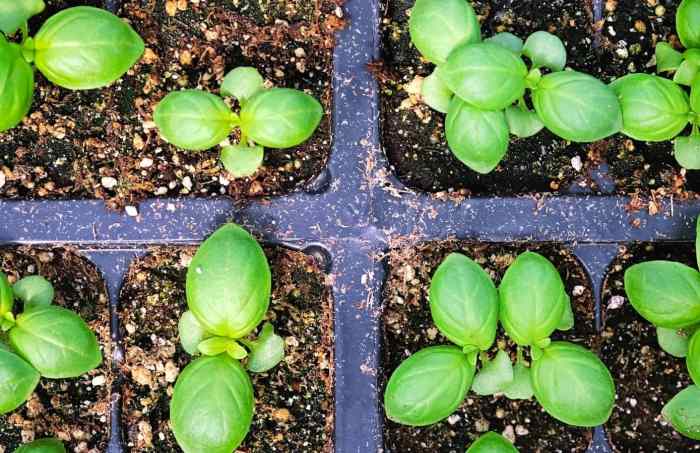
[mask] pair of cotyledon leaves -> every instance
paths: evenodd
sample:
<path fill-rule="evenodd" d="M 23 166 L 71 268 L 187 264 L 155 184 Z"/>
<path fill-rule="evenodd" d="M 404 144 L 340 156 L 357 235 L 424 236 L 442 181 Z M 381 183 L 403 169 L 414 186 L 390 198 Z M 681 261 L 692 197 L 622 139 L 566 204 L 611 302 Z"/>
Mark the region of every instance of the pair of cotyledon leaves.
<path fill-rule="evenodd" d="M 488 173 L 496 167 L 507 151 L 510 133 L 523 137 L 534 135 L 545 126 L 561 138 L 577 142 L 592 142 L 616 133 L 622 128 L 622 118 L 618 100 L 610 88 L 592 76 L 574 71 L 563 71 L 566 61 L 566 51 L 560 39 L 546 32 L 533 33 L 525 43 L 512 34 L 503 33 L 483 41 L 475 12 L 466 0 L 417 0 L 412 10 L 409 25 L 412 42 L 425 58 L 437 65 L 436 71 L 424 80 L 422 94 L 427 104 L 447 115 L 445 126 L 447 140 L 451 150 L 462 162 L 479 173 Z M 530 111 L 522 101 L 528 87 L 531 91 L 535 112 Z M 526 55 L 534 65 L 530 72 L 520 56 Z M 547 68 L 554 73 L 542 76 L 539 68 Z"/>
<path fill-rule="evenodd" d="M 671 400 L 663 409 L 663 414 L 681 434 L 700 441 L 700 371 L 700 272 L 684 264 L 667 261 L 650 261 L 632 265 L 625 273 L 624 279 L 625 289 L 631 304 L 640 315 L 656 326 L 660 346 L 672 355 L 685 358 L 689 373 L 695 385 L 684 390 Z M 698 241 L 700 237 L 700 221 L 696 228 L 696 252 L 700 264 L 700 249 Z"/>
<path fill-rule="evenodd" d="M 24 403 L 34 390 L 41 377 L 56 379 L 77 377 L 97 367 L 102 361 L 102 355 L 96 337 L 86 324 L 76 313 L 61 307 L 51 305 L 54 295 L 54 290 L 50 283 L 38 275 L 26 277 L 11 286 L 6 276 L 0 272 L 0 324 L 2 331 L 6 333 L 8 344 L 0 343 L 0 414 L 11 412 Z M 15 297 L 24 303 L 24 311 L 15 317 L 13 310 Z"/>
<path fill-rule="evenodd" d="M 30 110 L 34 88 L 34 75 L 31 63 L 49 80 L 59 86 L 75 90 L 83 90 L 103 87 L 115 81 L 137 62 L 144 51 L 144 43 L 136 32 L 122 20 L 105 10 L 84 6 L 64 9 L 47 20 L 33 38 L 26 37 L 21 45 L 9 41 L 0 33 L 0 132 L 15 127 Z M 0 7 L 0 30 L 7 35 L 14 33 L 33 15 L 44 9 L 42 0 L 14 0 L 17 2 L 1 2 Z"/>
<path fill-rule="evenodd" d="M 616 390 L 609 371 L 597 356 L 583 347 L 567 342 L 551 342 L 549 337 L 557 329 L 565 330 L 573 327 L 573 314 L 559 272 L 547 259 L 536 253 L 527 252 L 520 255 L 506 272 L 498 290 L 487 273 L 475 262 L 461 254 L 450 254 L 434 273 L 430 288 L 430 307 L 432 317 L 440 332 L 457 346 L 429 346 L 406 359 L 393 373 L 388 382 L 384 398 L 386 414 L 390 419 L 406 425 L 421 426 L 435 423 L 447 417 L 461 405 L 470 387 L 481 394 L 502 392 L 513 398 L 528 398 L 534 395 L 546 411 L 554 417 L 571 425 L 588 427 L 602 424 L 611 415 Z M 477 354 L 490 348 L 494 342 L 499 319 L 510 338 L 520 347 L 530 346 L 533 358 L 531 369 L 525 366 L 520 357 L 514 368 L 506 351 L 500 351 L 493 360 L 484 363 L 475 378 Z"/>
<path fill-rule="evenodd" d="M 229 224 L 217 230 L 199 247 L 188 268 L 186 283 L 186 294 L 189 311 L 184 313 L 179 324 L 180 338 L 183 348 L 191 354 L 203 354 L 185 368 L 177 379 L 170 407 L 172 428 L 178 443 L 185 452 L 229 453 L 238 447 L 249 431 L 254 411 L 254 395 L 250 377 L 239 361 L 247 357 L 247 370 L 264 373 L 281 361 L 284 355 L 284 341 L 273 332 L 270 323 L 265 323 L 256 341 L 247 339 L 262 321 L 268 308 L 271 290 L 271 274 L 267 260 L 261 247 L 251 235 L 237 225 Z"/>

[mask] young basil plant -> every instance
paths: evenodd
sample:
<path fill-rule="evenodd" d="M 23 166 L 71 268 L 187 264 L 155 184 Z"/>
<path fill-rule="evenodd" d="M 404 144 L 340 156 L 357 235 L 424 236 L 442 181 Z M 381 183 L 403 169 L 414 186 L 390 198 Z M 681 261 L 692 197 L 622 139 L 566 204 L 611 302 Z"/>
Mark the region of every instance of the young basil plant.
<path fill-rule="evenodd" d="M 18 125 L 27 114 L 31 106 L 34 88 L 34 75 L 32 65 L 49 80 L 59 86 L 74 90 L 86 90 L 104 87 L 116 81 L 138 61 L 145 49 L 142 39 L 129 25 L 109 12 L 101 9 L 85 6 L 67 8 L 48 19 L 33 38 L 29 36 L 27 23 L 30 17 L 44 10 L 44 0 L 14 0 L 0 3 L 0 61 L 0 79 L 5 82 L 0 87 L 0 132 L 10 129 Z M 19 31 L 23 32 L 20 44 L 8 41 L 7 37 Z"/>
<path fill-rule="evenodd" d="M 186 297 L 189 310 L 183 313 L 179 322 L 180 341 L 184 350 L 197 358 L 184 369 L 176 382 L 170 406 L 170 415 L 173 432 L 180 447 L 187 453 L 202 452 L 229 453 L 237 448 L 245 438 L 251 426 L 255 403 L 251 380 L 242 363 L 252 372 L 266 372 L 284 359 L 284 341 L 274 331 L 271 323 L 265 323 L 256 339 L 249 338 L 263 319 L 268 309 L 271 290 L 271 275 L 268 263 L 261 247 L 249 233 L 237 225 L 229 224 L 217 230 L 199 247 L 188 269 L 186 283 Z"/>
<path fill-rule="evenodd" d="M 14 453 L 66 453 L 65 447 L 59 439 L 53 438 L 46 438 L 44 439 L 40 439 L 21 446 L 14 451 Z"/>
<path fill-rule="evenodd" d="M 229 72 L 222 81 L 221 95 L 235 98 L 241 108 L 239 114 L 234 113 L 221 97 L 201 90 L 186 90 L 170 93 L 158 104 L 154 112 L 154 120 L 163 138 L 174 145 L 187 150 L 200 151 L 212 148 L 225 140 L 237 128 L 241 130 L 239 144 L 223 146 L 221 159 L 227 171 L 237 178 L 253 175 L 263 163 L 263 147 L 282 149 L 297 146 L 310 138 L 320 123 L 323 113 L 322 105 L 311 96 L 299 90 L 283 88 L 265 88 L 263 78 L 254 67 L 238 67 Z"/>
<path fill-rule="evenodd" d="M 5 274 L 0 273 L 0 325 L 2 332 L 0 337 L 0 384 L 0 415 L 15 410 L 28 399 L 38 384 L 40 377 L 55 379 L 77 377 L 99 366 L 102 361 L 102 355 L 97 339 L 86 323 L 75 313 L 64 308 L 51 305 L 53 299 L 54 291 L 50 283 L 40 276 L 27 276 L 11 286 Z M 13 311 L 15 298 L 22 302 L 24 310 L 17 314 Z"/>
<path fill-rule="evenodd" d="M 510 133 L 519 137 L 531 137 L 545 127 L 566 140 L 581 142 L 597 141 L 619 131 L 622 124 L 619 102 L 610 88 L 591 76 L 573 71 L 562 72 L 566 64 L 566 49 L 558 37 L 543 31 L 532 33 L 525 42 L 511 33 L 500 33 L 482 41 L 473 9 L 466 0 L 417 0 L 410 17 L 411 41 L 426 59 L 436 64 L 436 70 L 422 82 L 421 97 L 428 106 L 446 115 L 445 129 L 448 145 L 458 159 L 477 173 L 489 173 L 498 165 L 507 152 Z M 528 107 L 525 96 L 529 89 L 535 111 Z M 523 56 L 530 62 L 530 67 L 526 66 Z M 552 72 L 543 77 L 543 71 Z"/>
<path fill-rule="evenodd" d="M 466 453 L 518 453 L 519 450 L 507 439 L 503 436 L 494 432 L 488 432 L 481 436 L 467 449 Z"/>

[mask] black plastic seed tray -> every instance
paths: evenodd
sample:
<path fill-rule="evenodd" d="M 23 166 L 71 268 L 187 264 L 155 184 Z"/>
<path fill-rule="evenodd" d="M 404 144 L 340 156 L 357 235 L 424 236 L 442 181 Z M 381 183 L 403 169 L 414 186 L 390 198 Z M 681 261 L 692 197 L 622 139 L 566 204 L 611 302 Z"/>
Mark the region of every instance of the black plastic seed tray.
<path fill-rule="evenodd" d="M 77 247 L 103 272 L 111 300 L 113 341 L 119 343 L 116 313 L 120 288 L 130 262 L 152 245 L 197 244 L 224 222 L 234 220 L 268 243 L 282 244 L 315 255 L 332 275 L 335 310 L 335 449 L 339 453 L 384 451 L 382 393 L 379 382 L 381 374 L 382 289 L 386 270 L 381 256 L 396 243 L 408 244 L 452 238 L 489 242 L 558 242 L 570 247 L 586 268 L 596 302 L 596 321 L 600 328 L 601 291 L 604 278 L 620 244 L 638 241 L 692 242 L 695 237 L 694 221 L 700 210 L 698 202 L 666 203 L 656 216 L 643 212 L 630 213 L 625 209 L 630 200 L 624 197 L 579 194 L 447 200 L 411 190 L 393 177 L 380 145 L 378 88 L 366 66 L 379 57 L 380 0 L 349 0 L 344 7 L 350 25 L 339 33 L 334 56 L 334 144 L 327 171 L 305 191 L 266 200 L 255 200 L 237 204 L 227 199 L 157 199 L 140 204 L 136 218 L 108 210 L 101 201 L 1 201 L 0 208 L 5 214 L 0 230 L 0 243 L 44 246 L 68 244 Z M 122 452 L 118 394 L 114 393 L 110 453 Z M 597 428 L 590 451 L 610 451 L 603 428 Z M 600 19 L 602 0 L 594 1 L 594 12 Z M 116 11 L 119 1 L 110 0 L 104 6 Z M 120 361 L 121 352 L 117 349 L 114 360 Z"/>

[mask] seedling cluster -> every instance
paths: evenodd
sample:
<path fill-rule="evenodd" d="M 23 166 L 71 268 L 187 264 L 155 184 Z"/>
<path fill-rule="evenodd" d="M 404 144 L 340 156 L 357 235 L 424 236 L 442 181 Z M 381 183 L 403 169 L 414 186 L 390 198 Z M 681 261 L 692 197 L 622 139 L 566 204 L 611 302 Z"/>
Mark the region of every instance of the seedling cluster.
<path fill-rule="evenodd" d="M 550 337 L 557 330 L 570 330 L 575 323 L 570 301 L 559 273 L 552 263 L 538 253 L 524 252 L 509 266 L 497 290 L 490 276 L 476 262 L 461 254 L 451 253 L 435 271 L 430 286 L 429 302 L 432 318 L 439 331 L 454 344 L 429 347 L 417 352 L 400 364 L 389 379 L 384 396 L 384 406 L 388 418 L 402 424 L 414 426 L 432 425 L 448 417 L 461 405 L 470 389 L 478 395 L 502 394 L 511 399 L 529 399 L 534 396 L 547 413 L 566 424 L 583 427 L 602 425 L 611 415 L 615 397 L 615 386 L 609 371 L 595 354 L 582 346 L 564 341 L 552 341 Z M 500 348 L 492 358 L 488 352 L 495 342 L 499 320 L 507 335 L 517 346 L 514 364 L 510 353 Z M 525 348 L 529 351 L 530 363 L 525 359 Z"/>

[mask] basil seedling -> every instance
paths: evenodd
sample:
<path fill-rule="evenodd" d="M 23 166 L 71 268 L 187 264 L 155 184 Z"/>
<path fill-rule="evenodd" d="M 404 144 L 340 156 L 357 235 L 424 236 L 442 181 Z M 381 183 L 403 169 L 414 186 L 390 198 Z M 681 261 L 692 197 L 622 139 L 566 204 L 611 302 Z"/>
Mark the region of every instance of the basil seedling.
<path fill-rule="evenodd" d="M 25 277 L 11 286 L 5 274 L 0 273 L 0 364 L 0 413 L 4 414 L 13 411 L 27 400 L 39 382 L 40 377 L 55 379 L 77 377 L 97 367 L 102 361 L 102 354 L 95 335 L 81 318 L 73 312 L 64 308 L 52 305 L 54 290 L 49 282 L 38 276 Z M 16 316 L 13 310 L 15 298 L 22 302 L 24 310 Z"/>
<path fill-rule="evenodd" d="M 425 58 L 436 65 L 435 71 L 422 82 L 421 94 L 424 102 L 433 109 L 446 114 L 445 131 L 448 145 L 457 158 L 477 173 L 490 173 L 507 153 L 510 133 L 522 138 L 534 135 L 545 127 L 566 140 L 586 143 L 599 140 L 619 131 L 623 123 L 619 103 L 611 88 L 591 76 L 573 71 L 563 71 L 566 64 L 566 49 L 558 37 L 543 31 L 532 33 L 525 42 L 510 33 L 501 33 L 482 41 L 475 12 L 467 0 L 417 0 L 412 10 L 409 24 L 412 42 Z M 526 101 L 528 90 L 532 99 L 534 111 L 529 108 Z M 529 68 L 521 56 L 526 56 L 531 64 Z M 543 76 L 543 70 L 553 72 Z"/>
<path fill-rule="evenodd" d="M 44 439 L 40 439 L 21 446 L 13 452 L 15 453 L 66 453 L 65 447 L 60 440 L 53 438 L 46 438 Z"/>
<path fill-rule="evenodd" d="M 666 261 L 650 261 L 633 265 L 626 270 L 624 277 L 625 290 L 632 306 L 644 318 L 656 326 L 658 341 L 661 348 L 673 356 L 685 359 L 690 376 L 695 385 L 684 390 L 673 398 L 663 409 L 662 414 L 678 432 L 693 439 L 700 440 L 700 389 L 696 386 L 700 384 L 700 272 L 688 266 L 678 263 Z M 696 250 L 700 264 L 700 225 L 700 217 L 696 224 Z"/>
<path fill-rule="evenodd" d="M 220 157 L 225 168 L 235 177 L 252 176 L 263 163 L 263 147 L 283 149 L 297 146 L 310 138 L 320 123 L 323 113 L 322 105 L 311 96 L 299 90 L 280 88 L 265 89 L 262 77 L 255 68 L 238 67 L 225 76 L 221 88 L 221 95 L 236 98 L 241 108 L 239 114 L 234 113 L 221 97 L 201 90 L 186 90 L 170 93 L 156 106 L 154 120 L 163 139 L 185 150 L 198 151 L 209 149 L 224 141 L 237 127 L 241 130 L 239 144 L 225 146 Z"/>
<path fill-rule="evenodd" d="M 228 224 L 215 231 L 198 249 L 188 268 L 186 283 L 186 294 L 189 311 L 184 312 L 179 323 L 180 340 L 184 350 L 192 355 L 202 355 L 187 366 L 177 379 L 170 405 L 170 416 L 173 432 L 180 447 L 187 453 L 202 452 L 229 453 L 237 448 L 245 438 L 251 426 L 255 403 L 252 383 L 242 363 L 245 359 L 247 370 L 254 372 L 264 372 L 276 366 L 284 357 L 284 342 L 274 331 L 271 324 L 265 323 L 255 341 L 249 337 L 260 324 L 268 308 L 271 289 L 271 272 L 262 248 L 248 232 L 234 224 Z"/>
<path fill-rule="evenodd" d="M 465 453 L 518 453 L 518 449 L 514 447 L 512 443 L 503 436 L 494 432 L 488 432 L 477 439 L 468 449 Z"/>
<path fill-rule="evenodd" d="M 29 37 L 27 23 L 30 17 L 42 11 L 45 6 L 43 0 L 16 0 L 3 2 L 0 6 L 0 58 L 0 80 L 5 81 L 0 87 L 0 132 L 10 129 L 18 125 L 30 110 L 34 88 L 34 75 L 31 63 L 49 80 L 60 87 L 76 90 L 84 90 L 104 87 L 114 82 L 139 60 L 144 51 L 144 43 L 137 33 L 127 24 L 106 10 L 85 6 L 68 8 L 54 15 L 45 22 L 34 37 Z M 9 42 L 6 37 L 16 33 L 19 29 L 22 34 L 21 44 Z"/>
<path fill-rule="evenodd" d="M 470 388 L 478 395 L 503 394 L 510 399 L 528 399 L 535 396 L 549 414 L 570 425 L 589 427 L 601 424 L 610 416 L 614 402 L 615 388 L 611 375 L 600 359 L 585 348 L 566 342 L 553 342 L 548 338 L 556 329 L 567 330 L 573 327 L 573 312 L 561 278 L 555 267 L 541 255 L 529 252 L 520 255 L 507 271 L 498 291 L 487 273 L 474 261 L 460 254 L 450 254 L 438 267 L 430 284 L 430 306 L 432 318 L 440 332 L 455 345 L 427 347 L 406 359 L 391 375 L 384 394 L 384 404 L 387 417 L 396 422 L 413 426 L 430 425 L 446 418 L 461 405 Z M 486 352 L 494 344 L 499 317 L 507 333 L 518 345 L 515 366 L 508 352 L 500 349 L 492 359 Z M 532 368 L 524 360 L 523 347 L 530 347 Z M 558 382 L 568 382 L 567 387 L 559 386 Z M 480 360 L 482 365 L 475 371 Z"/>

